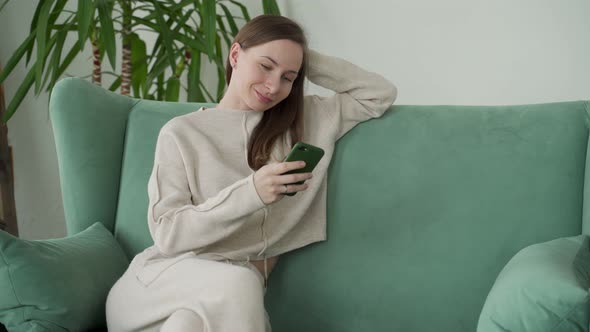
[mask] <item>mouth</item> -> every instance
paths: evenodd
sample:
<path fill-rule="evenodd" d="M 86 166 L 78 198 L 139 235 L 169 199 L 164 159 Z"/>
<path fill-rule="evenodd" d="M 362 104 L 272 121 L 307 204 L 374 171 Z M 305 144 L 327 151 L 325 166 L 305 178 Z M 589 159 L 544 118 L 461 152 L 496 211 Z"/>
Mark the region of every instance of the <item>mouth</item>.
<path fill-rule="evenodd" d="M 272 99 L 267 98 L 265 97 L 257 91 L 255 89 L 255 92 L 259 101 L 266 104 L 272 102 Z"/>

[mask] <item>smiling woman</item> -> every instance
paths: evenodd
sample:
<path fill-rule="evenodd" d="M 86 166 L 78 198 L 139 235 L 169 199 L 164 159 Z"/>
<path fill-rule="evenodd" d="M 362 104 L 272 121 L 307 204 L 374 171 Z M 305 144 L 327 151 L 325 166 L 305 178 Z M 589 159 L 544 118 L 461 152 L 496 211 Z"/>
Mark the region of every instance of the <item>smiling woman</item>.
<path fill-rule="evenodd" d="M 308 49 L 305 36 L 298 24 L 286 17 L 262 15 L 253 19 L 240 30 L 231 46 L 226 64 L 228 86 L 219 105 L 172 118 L 159 131 L 154 156 L 154 163 L 147 187 L 149 199 L 147 215 L 149 229 L 154 245 L 135 256 L 128 269 L 110 291 L 106 306 L 109 331 L 271 331 L 270 321 L 263 304 L 269 277 L 280 255 L 326 238 L 326 183 L 328 166 L 338 139 L 360 122 L 382 116 L 397 97 L 397 88 L 380 75 L 366 71 L 349 62 Z M 280 162 L 288 151 L 300 141 L 322 148 L 325 152 L 321 162 L 310 172 L 290 174 L 306 165 L 300 161 Z M 332 97 L 303 96 L 303 84 L 306 77 L 312 82 L 335 92 Z"/>
<path fill-rule="evenodd" d="M 280 16 L 261 15 L 242 28 L 235 38 L 226 61 L 226 79 L 228 83 L 227 91 L 219 103 L 218 108 L 239 109 L 248 109 L 259 112 L 265 111 L 260 125 L 252 135 L 248 159 L 249 164 L 254 170 L 259 168 L 269 159 L 271 146 L 288 132 L 293 143 L 301 140 L 302 130 L 304 79 L 306 74 L 307 58 L 307 41 L 302 29 L 295 23 Z M 274 26 L 277 30 L 270 31 L 267 26 Z"/>
<path fill-rule="evenodd" d="M 229 57 L 233 72 L 232 77 L 235 83 L 231 84 L 219 104 L 219 108 L 248 109 L 259 111 L 264 111 L 273 107 L 286 98 L 291 91 L 293 83 L 297 77 L 302 64 L 304 50 L 300 44 L 286 39 L 281 39 L 268 42 L 264 44 L 245 49 L 238 43 L 233 43 Z"/>

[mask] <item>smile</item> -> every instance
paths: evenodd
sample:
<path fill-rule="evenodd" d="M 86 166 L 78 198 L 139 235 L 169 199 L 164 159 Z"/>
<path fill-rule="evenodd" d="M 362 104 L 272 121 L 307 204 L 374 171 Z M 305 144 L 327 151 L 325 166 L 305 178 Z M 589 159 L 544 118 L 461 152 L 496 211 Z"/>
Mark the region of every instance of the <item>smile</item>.
<path fill-rule="evenodd" d="M 260 102 L 261 101 L 263 103 L 270 103 L 272 100 L 268 98 L 267 98 L 262 95 L 257 91 L 255 89 L 255 92 Z"/>

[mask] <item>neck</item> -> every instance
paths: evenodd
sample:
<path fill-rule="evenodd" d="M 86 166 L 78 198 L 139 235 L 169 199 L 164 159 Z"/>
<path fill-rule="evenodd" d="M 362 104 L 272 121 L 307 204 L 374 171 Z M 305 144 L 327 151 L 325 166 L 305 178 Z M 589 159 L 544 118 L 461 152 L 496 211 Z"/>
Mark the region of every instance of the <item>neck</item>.
<path fill-rule="evenodd" d="M 230 89 L 224 95 L 218 104 L 216 108 L 221 109 L 245 110 L 250 110 L 247 106 L 240 102 L 240 99 L 234 96 Z"/>

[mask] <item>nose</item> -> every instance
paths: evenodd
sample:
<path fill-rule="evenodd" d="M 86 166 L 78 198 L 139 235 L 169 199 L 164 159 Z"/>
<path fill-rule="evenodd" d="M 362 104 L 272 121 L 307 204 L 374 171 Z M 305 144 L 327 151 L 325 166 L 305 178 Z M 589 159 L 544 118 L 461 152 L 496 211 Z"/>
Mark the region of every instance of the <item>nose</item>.
<path fill-rule="evenodd" d="M 280 85 L 280 76 L 279 78 L 275 77 L 277 75 L 268 75 L 266 80 L 266 84 L 265 85 L 269 94 L 274 94 L 279 91 Z"/>

